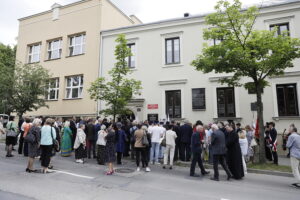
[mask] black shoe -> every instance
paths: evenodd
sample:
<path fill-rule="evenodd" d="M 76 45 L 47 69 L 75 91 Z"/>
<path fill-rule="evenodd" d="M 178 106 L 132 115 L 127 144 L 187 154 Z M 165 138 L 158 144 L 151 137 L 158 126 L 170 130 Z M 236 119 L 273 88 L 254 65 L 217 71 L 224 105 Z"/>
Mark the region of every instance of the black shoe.
<path fill-rule="evenodd" d="M 191 177 L 200 177 L 200 175 L 196 174 L 190 174 Z"/>
<path fill-rule="evenodd" d="M 202 174 L 202 175 L 206 175 L 210 174 L 210 171 L 204 171 Z"/>
<path fill-rule="evenodd" d="M 24 171 L 29 172 L 29 168 L 25 168 L 27 169 Z"/>
<path fill-rule="evenodd" d="M 298 183 L 294 183 L 290 185 L 294 187 L 300 189 L 300 185 Z"/>
<path fill-rule="evenodd" d="M 171 171 L 173 169 L 171 165 L 169 168 Z"/>
<path fill-rule="evenodd" d="M 210 180 L 217 181 L 219 181 L 219 178 L 217 178 L 211 177 Z"/>
<path fill-rule="evenodd" d="M 164 167 L 163 165 L 163 169 L 166 169 L 165 165 Z"/>
<path fill-rule="evenodd" d="M 15 157 L 12 155 L 6 155 L 6 157 Z"/>

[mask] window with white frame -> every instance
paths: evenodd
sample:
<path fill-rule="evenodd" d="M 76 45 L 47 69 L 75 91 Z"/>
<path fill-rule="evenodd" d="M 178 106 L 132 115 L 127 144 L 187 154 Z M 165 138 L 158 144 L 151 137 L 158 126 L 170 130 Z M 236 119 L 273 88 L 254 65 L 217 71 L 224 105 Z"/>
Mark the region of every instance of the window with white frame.
<path fill-rule="evenodd" d="M 29 50 L 28 53 L 29 51 L 28 56 L 28 63 L 35 63 L 40 61 L 40 55 L 41 45 L 40 43 L 38 44 L 30 45 L 28 46 Z"/>
<path fill-rule="evenodd" d="M 176 64 L 180 63 L 180 39 L 179 37 L 175 37 L 173 38 L 166 38 L 165 41 L 165 63 L 168 64 Z"/>
<path fill-rule="evenodd" d="M 82 97 L 83 85 L 83 75 L 77 75 L 79 76 L 75 76 L 67 77 L 66 80 L 66 99 L 71 99 L 80 98 Z"/>
<path fill-rule="evenodd" d="M 128 47 L 131 51 L 132 55 L 126 58 L 127 64 L 128 62 L 128 67 L 130 68 L 134 68 L 136 67 L 136 63 L 135 54 L 136 54 L 135 49 L 135 43 L 131 43 L 126 45 L 128 46 Z"/>
<path fill-rule="evenodd" d="M 59 78 L 53 78 L 55 79 L 50 79 L 48 85 L 48 89 L 47 100 L 56 100 L 58 99 L 59 91 Z"/>
<path fill-rule="evenodd" d="M 61 58 L 62 48 L 62 41 L 61 39 L 57 39 L 55 40 L 49 41 L 48 44 L 48 60 L 57 59 Z"/>
<path fill-rule="evenodd" d="M 69 39 L 69 56 L 73 56 L 83 54 L 85 53 L 85 41 L 86 35 L 84 34 L 80 34 L 78 35 L 70 36 Z"/>

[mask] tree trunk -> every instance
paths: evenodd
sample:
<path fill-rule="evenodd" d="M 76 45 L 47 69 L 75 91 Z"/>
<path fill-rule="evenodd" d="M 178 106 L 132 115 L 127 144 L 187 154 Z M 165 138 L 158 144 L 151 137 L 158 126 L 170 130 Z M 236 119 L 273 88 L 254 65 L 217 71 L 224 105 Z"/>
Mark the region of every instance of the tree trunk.
<path fill-rule="evenodd" d="M 266 161 L 265 152 L 264 131 L 265 133 L 264 128 L 263 111 L 262 96 L 261 92 L 262 90 L 260 84 L 256 84 L 256 88 L 257 102 L 257 114 L 259 125 L 259 163 L 265 163 Z"/>

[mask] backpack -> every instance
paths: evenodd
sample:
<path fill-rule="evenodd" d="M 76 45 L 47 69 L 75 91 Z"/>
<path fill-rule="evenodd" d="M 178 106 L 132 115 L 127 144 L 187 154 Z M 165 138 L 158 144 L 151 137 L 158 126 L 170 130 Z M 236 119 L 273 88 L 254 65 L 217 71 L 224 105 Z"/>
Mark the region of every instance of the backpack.
<path fill-rule="evenodd" d="M 134 134 L 137 129 L 136 125 L 135 127 L 130 128 L 130 135 L 131 139 L 130 140 L 133 145 L 135 142 L 135 138 Z"/>

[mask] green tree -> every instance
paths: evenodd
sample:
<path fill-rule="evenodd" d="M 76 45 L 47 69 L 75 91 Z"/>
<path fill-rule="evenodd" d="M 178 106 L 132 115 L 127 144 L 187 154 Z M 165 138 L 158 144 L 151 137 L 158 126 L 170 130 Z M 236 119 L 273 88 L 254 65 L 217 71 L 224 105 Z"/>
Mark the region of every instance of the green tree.
<path fill-rule="evenodd" d="M 38 64 L 25 64 L 17 63 L 15 66 L 15 70 L 12 79 L 13 79 L 12 92 L 9 103 L 13 109 L 13 111 L 17 113 L 20 117 L 28 111 L 36 110 L 42 107 L 47 107 L 46 102 L 45 95 L 47 94 L 47 90 L 49 85 L 50 76 L 49 71 Z"/>
<path fill-rule="evenodd" d="M 11 48 L 8 44 L 7 46 L 1 43 L 0 44 L 0 113 L 10 114 L 13 110 L 12 107 L 8 104 L 9 100 L 10 95 L 11 97 L 12 91 L 13 79 L 10 77 L 12 77 L 14 73 L 15 59 L 16 51 L 16 47 Z"/>
<path fill-rule="evenodd" d="M 213 72 L 218 73 L 229 73 L 233 75 L 229 78 L 221 79 L 221 83 L 225 83 L 231 86 L 243 86 L 247 89 L 255 89 L 257 98 L 257 111 L 259 123 L 260 140 L 259 163 L 265 163 L 264 135 L 264 129 L 262 99 L 262 89 L 268 86 L 268 77 L 282 75 L 285 69 L 293 67 L 293 60 L 300 57 L 300 52 L 299 48 L 300 44 L 299 39 L 291 38 L 287 32 L 280 35 L 276 35 L 276 30 L 271 31 L 265 30 L 254 30 L 254 24 L 259 13 L 259 9 L 254 6 L 244 10 L 240 1 L 236 0 L 231 4 L 226 0 L 220 0 L 215 7 L 216 12 L 206 17 L 206 23 L 210 26 L 204 32 L 204 40 L 220 40 L 219 44 L 210 46 L 205 45 L 202 52 L 192 63 L 196 69 L 205 73 Z M 241 81 L 241 77 L 247 77 L 251 81 L 245 83 Z"/>
<path fill-rule="evenodd" d="M 134 95 L 140 94 L 141 82 L 137 80 L 125 78 L 132 72 L 128 67 L 127 58 L 132 55 L 130 48 L 128 48 L 126 39 L 124 34 L 120 34 L 116 40 L 117 44 L 115 49 L 115 53 L 116 61 L 115 66 L 109 71 L 110 79 L 111 80 L 107 80 L 103 77 L 98 78 L 97 80 L 92 83 L 89 89 L 90 97 L 96 101 L 98 100 L 102 100 L 106 102 L 106 109 L 99 111 L 106 115 L 112 115 L 115 121 L 116 116 L 128 113 L 128 109 L 126 109 L 126 106 L 133 96 Z"/>

